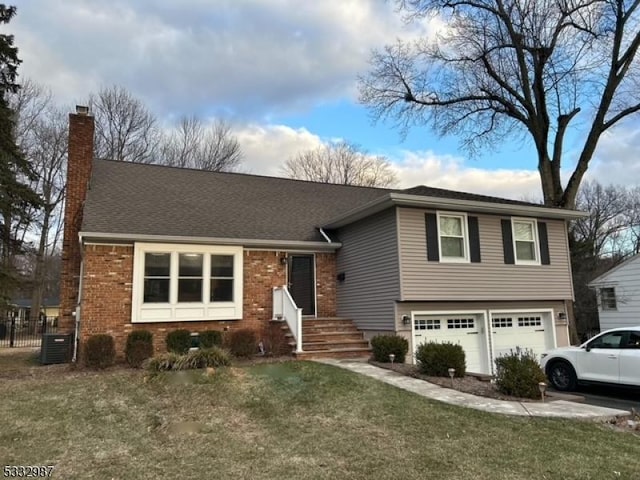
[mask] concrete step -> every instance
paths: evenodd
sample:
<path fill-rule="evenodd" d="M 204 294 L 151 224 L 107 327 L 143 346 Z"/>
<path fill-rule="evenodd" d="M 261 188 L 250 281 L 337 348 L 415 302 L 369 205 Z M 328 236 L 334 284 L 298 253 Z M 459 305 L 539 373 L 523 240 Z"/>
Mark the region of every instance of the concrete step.
<path fill-rule="evenodd" d="M 347 348 L 343 349 L 336 349 L 317 351 L 313 351 L 297 353 L 294 353 L 295 358 L 302 360 L 306 360 L 320 358 L 331 358 L 335 359 L 354 358 L 358 358 L 365 359 L 369 358 L 371 353 L 369 348 Z"/>
<path fill-rule="evenodd" d="M 303 327 L 328 326 L 335 326 L 344 325 L 348 326 L 353 324 L 352 320 L 340 317 L 322 317 L 324 318 L 303 319 L 302 321 Z"/>
<path fill-rule="evenodd" d="M 309 342 L 303 341 L 303 345 L 302 347 L 304 351 L 334 350 L 336 349 L 340 350 L 342 349 L 357 348 L 368 349 L 369 345 L 367 341 L 363 340 L 347 340 L 343 341 L 321 342 Z M 292 347 L 295 347 L 295 344 L 292 344 Z"/>
<path fill-rule="evenodd" d="M 338 332 L 347 333 L 358 333 L 359 331 L 356 326 L 352 325 L 336 325 L 314 326 L 303 326 L 303 336 L 308 335 L 328 333 L 334 333 Z"/>
<path fill-rule="evenodd" d="M 303 342 L 314 342 L 329 341 L 327 342 L 346 340 L 363 340 L 363 336 L 361 332 L 356 330 L 352 332 L 333 331 L 329 332 L 309 333 L 303 331 Z M 289 333 L 286 336 L 293 339 L 293 334 Z"/>

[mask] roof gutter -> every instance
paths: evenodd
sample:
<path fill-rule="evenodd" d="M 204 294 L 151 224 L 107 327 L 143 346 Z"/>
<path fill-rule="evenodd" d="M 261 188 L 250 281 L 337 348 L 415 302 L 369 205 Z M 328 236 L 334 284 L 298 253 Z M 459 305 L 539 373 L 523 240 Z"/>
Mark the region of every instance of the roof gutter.
<path fill-rule="evenodd" d="M 590 214 L 585 212 L 542 206 L 517 205 L 513 204 L 458 199 L 395 193 L 390 193 L 382 197 L 360 207 L 351 210 L 327 223 L 323 227 L 329 229 L 338 228 L 378 212 L 395 205 L 400 206 L 450 210 L 509 215 L 514 215 L 560 219 L 568 220 L 586 217 Z"/>
<path fill-rule="evenodd" d="M 109 233 L 97 232 L 81 232 L 79 234 L 81 241 L 86 242 L 93 241 L 104 242 L 108 241 L 120 243 L 146 242 L 157 243 L 193 244 L 216 245 L 235 245 L 247 247 L 263 248 L 284 249 L 291 248 L 291 249 L 315 251 L 321 250 L 326 251 L 334 251 L 343 245 L 339 242 L 331 242 L 325 234 L 326 242 L 310 241 L 246 239 L 211 237 L 179 236 L 136 234 Z"/>

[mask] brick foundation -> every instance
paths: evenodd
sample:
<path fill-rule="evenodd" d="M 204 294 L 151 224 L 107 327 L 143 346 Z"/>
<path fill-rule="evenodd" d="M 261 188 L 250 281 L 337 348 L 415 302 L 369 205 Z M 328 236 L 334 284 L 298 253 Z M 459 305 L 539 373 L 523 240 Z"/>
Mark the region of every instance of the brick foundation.
<path fill-rule="evenodd" d="M 183 328 L 195 332 L 213 329 L 217 330 L 251 328 L 265 338 L 272 315 L 272 287 L 286 284 L 286 266 L 280 262 L 285 253 L 273 251 L 255 251 L 247 250 L 243 252 L 243 320 L 152 323 L 131 323 L 131 313 L 133 278 L 133 245 L 85 245 L 84 263 L 81 334 L 80 339 L 81 346 L 90 335 L 101 333 L 112 335 L 115 339 L 117 355 L 122 360 L 127 336 L 132 330 L 146 329 L 154 333 L 154 347 L 157 352 L 165 352 L 165 336 L 168 331 Z M 335 255 L 330 253 L 318 253 L 316 257 L 316 268 L 318 316 L 335 316 Z"/>

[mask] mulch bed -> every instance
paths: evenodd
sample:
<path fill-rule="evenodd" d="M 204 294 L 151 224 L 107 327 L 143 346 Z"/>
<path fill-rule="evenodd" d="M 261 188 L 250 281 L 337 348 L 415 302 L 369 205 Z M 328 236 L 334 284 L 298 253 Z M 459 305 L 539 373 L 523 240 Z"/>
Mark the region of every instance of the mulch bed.
<path fill-rule="evenodd" d="M 453 379 L 453 386 L 450 378 L 428 376 L 420 373 L 415 365 L 399 363 L 387 363 L 377 362 L 370 360 L 370 364 L 383 368 L 394 371 L 403 375 L 421 379 L 445 388 L 452 388 L 458 391 L 467 393 L 479 396 L 503 400 L 526 402 L 539 402 L 540 400 L 522 398 L 506 395 L 498 391 L 495 384 L 488 381 L 484 381 L 472 376 L 467 376 Z"/>

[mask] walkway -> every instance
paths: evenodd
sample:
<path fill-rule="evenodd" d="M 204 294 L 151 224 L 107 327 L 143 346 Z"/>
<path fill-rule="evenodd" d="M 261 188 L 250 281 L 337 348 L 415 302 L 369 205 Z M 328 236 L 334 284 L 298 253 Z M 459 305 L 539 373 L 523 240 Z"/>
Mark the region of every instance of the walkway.
<path fill-rule="evenodd" d="M 379 380 L 383 382 L 428 398 L 451 404 L 494 413 L 513 415 L 537 417 L 552 417 L 601 420 L 623 415 L 629 415 L 629 411 L 600 407 L 562 400 L 544 402 L 529 402 L 507 401 L 477 396 L 432 384 L 423 380 L 405 376 L 392 371 L 377 367 L 363 361 L 350 360 L 319 359 L 315 361 L 346 369 Z"/>

